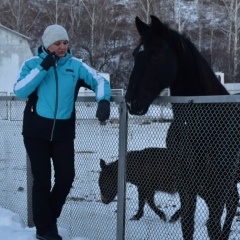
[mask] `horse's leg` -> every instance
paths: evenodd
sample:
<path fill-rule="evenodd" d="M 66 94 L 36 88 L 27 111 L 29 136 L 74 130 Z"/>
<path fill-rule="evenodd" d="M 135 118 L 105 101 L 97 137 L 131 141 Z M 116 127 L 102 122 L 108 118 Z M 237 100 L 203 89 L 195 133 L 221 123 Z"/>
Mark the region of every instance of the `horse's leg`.
<path fill-rule="evenodd" d="M 147 201 L 151 209 L 164 221 L 166 221 L 166 216 L 164 212 L 157 208 L 156 204 L 155 206 L 154 197 L 155 191 L 153 190 L 149 191 L 148 192 Z"/>
<path fill-rule="evenodd" d="M 181 216 L 181 206 L 180 209 L 177 210 L 174 214 L 169 221 L 171 223 L 176 222 Z"/>
<path fill-rule="evenodd" d="M 209 238 L 212 240 L 220 240 L 221 232 L 221 218 L 223 211 L 225 202 L 225 198 L 224 194 L 220 194 L 225 191 L 223 189 L 219 189 L 218 193 L 213 190 L 209 189 L 209 191 L 204 198 L 208 207 L 209 211 L 209 218 L 207 222 L 207 227 Z"/>
<path fill-rule="evenodd" d="M 144 188 L 142 187 L 138 187 L 138 209 L 137 213 L 133 216 L 132 216 L 130 220 L 138 220 L 143 216 L 144 212 L 145 199 L 147 198 L 146 192 Z"/>
<path fill-rule="evenodd" d="M 229 190 L 229 193 L 226 201 L 226 205 L 227 213 L 226 218 L 224 223 L 220 240 L 227 240 L 229 237 L 233 220 L 237 210 L 238 200 L 239 202 L 239 197 L 238 193 L 237 184 L 235 184 L 232 189 Z"/>
<path fill-rule="evenodd" d="M 193 240 L 194 228 L 194 217 L 196 206 L 197 196 L 198 195 L 194 193 L 190 193 L 186 191 L 180 191 L 179 193 L 180 197 L 181 207 L 181 220 L 183 239 L 186 240 Z"/>
<path fill-rule="evenodd" d="M 223 227 L 221 236 L 220 240 L 224 240 L 229 238 L 230 233 L 233 220 L 236 213 L 239 200 L 239 196 L 238 192 L 237 183 L 238 183 L 240 178 L 239 173 L 240 173 L 239 164 L 239 155 L 236 151 L 233 155 L 237 155 L 236 156 L 235 164 L 231 165 L 234 167 L 229 171 L 231 172 L 233 176 L 232 179 L 235 179 L 231 185 L 227 188 L 229 192 L 227 193 L 226 200 L 226 208 L 227 212 L 225 221 Z M 229 159 L 234 159 L 234 157 L 233 156 L 229 156 Z M 237 149 L 238 149 L 236 145 L 232 148 Z M 230 151 L 233 153 L 234 153 L 234 151 Z M 235 171 L 235 175 L 234 173 Z"/>

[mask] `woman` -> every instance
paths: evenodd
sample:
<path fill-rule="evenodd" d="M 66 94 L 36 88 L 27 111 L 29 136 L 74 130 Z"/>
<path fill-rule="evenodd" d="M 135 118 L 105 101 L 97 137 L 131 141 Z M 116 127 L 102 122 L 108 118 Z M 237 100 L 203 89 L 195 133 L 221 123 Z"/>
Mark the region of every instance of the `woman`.
<path fill-rule="evenodd" d="M 72 52 L 68 47 L 68 43 L 69 39 L 66 31 L 61 25 L 50 25 L 45 30 L 42 37 L 43 46 L 39 47 L 36 52 L 36 56 L 25 61 L 20 70 L 19 76 L 14 86 L 14 93 L 21 98 L 29 98 L 24 111 L 23 126 L 23 132 L 24 144 L 30 160 L 33 177 L 32 202 L 33 210 L 33 220 L 36 227 L 36 238 L 43 240 L 60 240 L 62 239 L 57 230 L 57 219 L 60 215 L 61 211 L 71 187 L 75 176 L 74 163 L 75 114 L 75 101 L 80 87 L 86 87 L 93 90 L 96 94 L 96 98 L 98 105 L 96 116 L 101 122 L 105 121 L 109 118 L 110 112 L 110 103 L 111 91 L 109 82 L 99 75 L 83 62 L 72 56 Z M 51 158 L 54 169 L 54 185 L 51 187 Z"/>

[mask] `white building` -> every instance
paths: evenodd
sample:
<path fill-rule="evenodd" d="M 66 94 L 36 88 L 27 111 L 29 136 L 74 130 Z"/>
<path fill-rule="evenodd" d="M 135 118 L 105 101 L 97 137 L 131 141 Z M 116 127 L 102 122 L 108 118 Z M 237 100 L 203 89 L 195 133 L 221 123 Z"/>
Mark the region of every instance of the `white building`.
<path fill-rule="evenodd" d="M 13 86 L 15 82 L 20 68 L 22 64 L 25 60 L 33 55 L 33 54 L 28 43 L 29 38 L 0 24 L 0 95 L 10 95 L 13 91 Z"/>
<path fill-rule="evenodd" d="M 90 90 L 87 88 L 85 88 L 81 87 L 78 94 L 80 96 L 95 96 L 95 93 L 91 90 Z M 110 82 L 110 74 L 106 73 L 97 72 L 99 73 L 97 74 L 99 74 L 104 77 L 104 78 Z"/>
<path fill-rule="evenodd" d="M 219 80 L 224 86 L 230 94 L 233 94 L 240 93 L 240 83 L 225 83 L 224 77 L 224 73 L 220 72 L 216 72 L 215 74 L 216 74 Z"/>

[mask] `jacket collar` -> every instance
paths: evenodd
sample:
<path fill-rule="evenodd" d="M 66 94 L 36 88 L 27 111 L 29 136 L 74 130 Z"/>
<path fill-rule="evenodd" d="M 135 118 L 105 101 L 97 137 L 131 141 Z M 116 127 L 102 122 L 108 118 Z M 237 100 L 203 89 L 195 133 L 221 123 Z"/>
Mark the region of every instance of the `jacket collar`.
<path fill-rule="evenodd" d="M 68 48 L 66 55 L 58 60 L 58 65 L 61 65 L 65 64 L 65 63 L 68 59 L 72 57 L 72 52 L 70 48 Z M 43 58 L 44 59 L 48 54 L 45 49 L 44 46 L 41 46 L 37 48 L 35 55 L 41 57 L 39 58 Z"/>

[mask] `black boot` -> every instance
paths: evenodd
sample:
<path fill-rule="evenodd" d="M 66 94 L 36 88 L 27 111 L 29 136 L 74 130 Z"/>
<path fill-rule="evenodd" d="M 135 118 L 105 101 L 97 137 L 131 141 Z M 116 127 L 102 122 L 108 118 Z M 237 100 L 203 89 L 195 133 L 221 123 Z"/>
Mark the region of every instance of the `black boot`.
<path fill-rule="evenodd" d="M 45 233 L 41 234 L 37 232 L 36 237 L 37 239 L 42 240 L 62 240 L 62 238 L 58 233 L 57 226 L 56 228 L 49 231 Z"/>
<path fill-rule="evenodd" d="M 37 239 L 42 240 L 62 240 L 62 237 L 56 233 L 54 232 L 49 232 L 42 235 L 38 234 L 36 236 Z"/>

